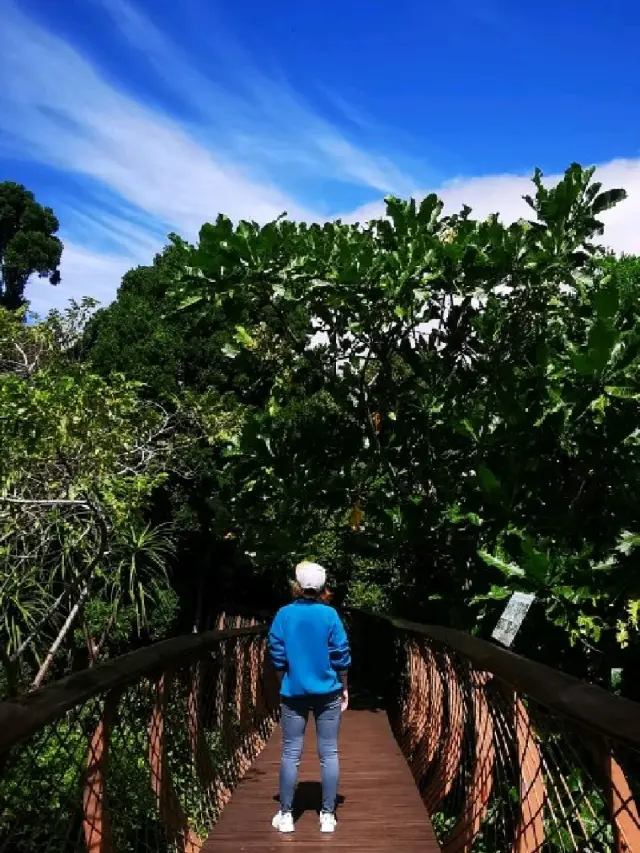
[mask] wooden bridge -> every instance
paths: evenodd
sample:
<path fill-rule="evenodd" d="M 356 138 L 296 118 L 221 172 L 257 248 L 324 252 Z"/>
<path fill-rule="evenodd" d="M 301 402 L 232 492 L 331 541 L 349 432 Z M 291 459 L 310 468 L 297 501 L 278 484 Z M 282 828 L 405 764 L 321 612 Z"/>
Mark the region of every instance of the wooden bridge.
<path fill-rule="evenodd" d="M 448 629 L 416 625 L 356 612 L 347 615 L 354 653 L 355 700 L 344 718 L 341 736 L 341 783 L 337 833 L 325 837 L 318 832 L 319 772 L 310 730 L 296 800 L 296 833 L 282 837 L 270 827 L 277 805 L 277 775 L 280 745 L 276 680 L 265 660 L 267 626 L 235 613 L 220 617 L 217 630 L 162 642 L 74 675 L 20 699 L 0 704 L 0 853 L 216 853 L 277 851 L 286 847 L 312 853 L 328 843 L 338 850 L 407 853 L 548 853 L 640 853 L 640 824 L 636 804 L 640 791 L 640 706 L 482 641 Z"/>
<path fill-rule="evenodd" d="M 412 776 L 392 733 L 385 712 L 364 706 L 361 710 L 348 710 L 343 721 L 341 735 L 341 793 L 337 814 L 340 826 L 331 842 L 338 850 L 370 851 L 376 853 L 397 849 L 403 853 L 434 853 L 440 849 Z M 280 739 L 274 735 L 251 768 L 226 807 L 203 849 L 203 853 L 236 853 L 241 850 L 260 851 L 290 849 L 293 842 L 307 853 L 325 850 L 328 839 L 317 831 L 321 799 L 318 762 L 315 751 L 315 732 L 309 727 L 294 808 L 296 824 L 295 838 L 281 837 L 271 829 L 271 819 L 278 808 L 277 786 L 280 757 Z"/>

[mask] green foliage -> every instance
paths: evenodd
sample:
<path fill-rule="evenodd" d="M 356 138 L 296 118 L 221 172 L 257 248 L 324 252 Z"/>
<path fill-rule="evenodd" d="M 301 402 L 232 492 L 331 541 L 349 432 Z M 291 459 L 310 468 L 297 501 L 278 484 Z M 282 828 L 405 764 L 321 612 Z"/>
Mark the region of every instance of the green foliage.
<path fill-rule="evenodd" d="M 0 306 L 15 310 L 24 303 L 24 289 L 29 277 L 36 272 L 41 277 L 48 277 L 52 284 L 59 284 L 60 278 L 58 270 L 63 246 L 56 234 L 59 224 L 52 210 L 39 204 L 32 193 L 23 186 L 7 181 L 0 183 Z"/>
<path fill-rule="evenodd" d="M 327 563 L 333 582 L 349 601 L 394 608 L 418 619 L 446 621 L 465 630 L 488 634 L 513 589 L 535 591 L 536 602 L 518 639 L 521 650 L 562 663 L 557 640 L 573 670 L 599 678 L 639 638 L 628 608 L 640 598 L 637 552 L 618 548 L 624 531 L 637 531 L 639 356 L 638 260 L 611 256 L 598 247 L 602 213 L 624 198 L 623 190 L 603 190 L 591 171 L 574 164 L 555 187 L 546 187 L 537 171 L 528 201 L 534 218 L 504 225 L 496 215 L 477 221 L 468 208 L 447 217 L 434 194 L 418 202 L 387 199 L 387 217 L 367 223 L 231 222 L 223 216 L 202 227 L 197 246 L 174 239 L 153 265 L 128 274 L 115 304 L 99 314 L 87 338 L 88 354 L 103 377 L 116 370 L 146 383 L 149 397 L 179 394 L 208 440 L 191 455 L 192 484 L 167 483 L 174 518 L 179 505 L 185 529 L 206 531 L 218 550 L 233 548 L 236 573 L 242 565 L 267 575 L 284 594 L 292 561 L 311 556 Z M 167 342 L 166 370 L 156 353 Z"/>
<path fill-rule="evenodd" d="M 448 216 L 434 194 L 418 202 L 388 198 L 386 217 L 364 224 L 231 221 L 223 216 L 203 226 L 196 246 L 174 237 L 152 264 L 127 273 L 115 303 L 94 316 L 80 335 L 88 307 L 26 329 L 18 316 L 0 312 L 0 607 L 8 642 L 3 650 L 7 683 L 14 676 L 5 659 L 33 634 L 36 665 L 83 594 L 81 617 L 74 622 L 75 646 L 108 635 L 113 650 L 123 650 L 137 631 L 160 637 L 198 589 L 206 608 L 213 597 L 201 594 L 216 569 L 231 574 L 240 595 L 247 575 L 285 594 L 294 561 L 312 557 L 328 565 L 331 583 L 346 602 L 488 635 L 512 591 L 533 592 L 536 600 L 517 639 L 517 650 L 611 686 L 611 669 L 620 669 L 619 690 L 625 691 L 640 649 L 640 574 L 639 551 L 640 260 L 614 257 L 596 245 L 603 228 L 599 216 L 625 197 L 623 190 L 604 190 L 589 170 L 573 164 L 555 187 L 545 187 L 537 170 L 528 202 L 534 218 L 505 225 L 495 215 L 477 221 L 469 208 Z M 176 735 L 174 779 L 199 826 L 190 778 L 180 778 L 181 735 Z M 147 788 L 134 816 L 134 829 L 152 817 Z M 128 755 L 145 721 L 121 735 Z M 123 768 L 122 780 L 134 785 L 140 765 Z M 444 812 L 433 819 L 443 835 L 451 821 Z M 171 591 L 166 571 L 170 562 L 180 566 Z"/>
<path fill-rule="evenodd" d="M 632 484 L 639 474 L 634 419 L 638 391 L 639 329 L 630 319 L 633 299 L 628 282 L 594 242 L 601 232 L 600 214 L 625 196 L 621 190 L 603 191 L 590 171 L 573 164 L 556 187 L 544 188 L 539 171 L 534 178 L 535 194 L 528 199 L 537 219 L 505 226 L 495 216 L 473 221 L 469 210 L 447 217 L 434 195 L 418 203 L 387 199 L 387 218 L 360 225 L 333 222 L 310 226 L 281 219 L 261 227 L 252 221 L 234 225 L 223 216 L 202 228 L 198 246 L 185 248 L 187 259 L 173 296 L 183 311 L 227 332 L 219 351 L 228 358 L 230 374 L 260 377 L 264 398 L 235 396 L 245 407 L 243 427 L 227 449 L 218 497 L 239 534 L 239 543 L 257 564 L 274 569 L 284 553 L 303 554 L 323 529 L 336 532 L 335 560 L 365 559 L 390 567 L 387 579 L 406 607 L 422 607 L 436 595 L 450 606 L 450 618 L 466 628 L 491 624 L 497 617 L 486 596 L 504 598 L 504 589 L 527 588 L 540 593 L 547 620 L 562 626 L 573 640 L 615 642 L 615 620 L 639 575 L 600 567 L 631 564 L 615 551 L 619 532 L 637 516 Z M 363 516 L 351 531 L 349 519 L 355 506 Z M 607 488 L 606 507 L 598 496 Z"/>
<path fill-rule="evenodd" d="M 157 404 L 140 399 L 139 385 L 116 374 L 108 382 L 93 372 L 88 364 L 73 358 L 73 344 L 78 332 L 77 311 L 72 308 L 67 317 L 56 314 L 36 326 L 25 326 L 20 315 L 0 309 L 0 439 L 3 450 L 0 469 L 0 613 L 4 622 L 3 655 L 20 667 L 23 660 L 39 665 L 50 643 L 54 655 L 69 628 L 66 617 L 77 623 L 88 600 L 103 601 L 110 611 L 106 624 L 98 627 L 94 642 L 102 646 L 122 607 L 133 611 L 138 629 L 147 624 L 148 605 L 162 598 L 169 586 L 167 567 L 174 555 L 170 528 L 151 528 L 144 515 L 157 488 L 165 481 L 172 454 L 172 417 Z"/>

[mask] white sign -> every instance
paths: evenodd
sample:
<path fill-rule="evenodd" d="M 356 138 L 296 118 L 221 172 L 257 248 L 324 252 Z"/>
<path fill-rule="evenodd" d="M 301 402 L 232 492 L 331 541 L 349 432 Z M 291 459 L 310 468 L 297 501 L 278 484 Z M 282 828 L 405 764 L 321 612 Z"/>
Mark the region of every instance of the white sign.
<path fill-rule="evenodd" d="M 528 594 L 516 592 L 510 598 L 491 636 L 506 646 L 510 646 L 518 631 L 535 597 L 533 594 Z"/>

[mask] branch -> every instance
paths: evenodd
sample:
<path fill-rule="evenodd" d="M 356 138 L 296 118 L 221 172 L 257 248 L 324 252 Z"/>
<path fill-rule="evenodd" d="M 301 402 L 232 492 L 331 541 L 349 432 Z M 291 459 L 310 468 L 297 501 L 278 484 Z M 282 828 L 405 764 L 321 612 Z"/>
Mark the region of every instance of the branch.
<path fill-rule="evenodd" d="M 108 531 L 102 510 L 97 505 L 90 501 L 49 500 L 35 500 L 11 498 L 0 498 L 1 501 L 23 505 L 32 504 L 54 506 L 59 504 L 80 506 L 91 511 L 97 523 L 100 535 L 98 549 L 94 557 L 84 569 L 80 572 L 71 585 L 66 588 L 51 605 L 30 634 L 21 644 L 17 650 L 11 655 L 11 662 L 16 661 L 26 650 L 36 637 L 41 629 L 48 621 L 67 595 L 71 595 L 84 584 L 90 585 L 91 577 L 100 559 L 107 553 L 106 544 L 108 536 Z"/>
<path fill-rule="evenodd" d="M 82 623 L 82 628 L 89 659 L 89 667 L 93 666 L 97 658 L 97 646 L 90 634 L 85 618 L 83 616 Z"/>
<path fill-rule="evenodd" d="M 85 583 L 77 600 L 71 609 L 65 621 L 56 638 L 52 644 L 34 680 L 31 685 L 32 690 L 40 687 L 52 662 L 54 657 L 80 611 L 89 594 L 90 588 L 90 583 Z"/>
<path fill-rule="evenodd" d="M 64 499 L 43 499 L 17 498 L 0 496 L 0 502 L 19 505 L 52 506 L 61 505 L 82 507 L 84 508 L 93 509 L 92 504 L 88 501 Z"/>

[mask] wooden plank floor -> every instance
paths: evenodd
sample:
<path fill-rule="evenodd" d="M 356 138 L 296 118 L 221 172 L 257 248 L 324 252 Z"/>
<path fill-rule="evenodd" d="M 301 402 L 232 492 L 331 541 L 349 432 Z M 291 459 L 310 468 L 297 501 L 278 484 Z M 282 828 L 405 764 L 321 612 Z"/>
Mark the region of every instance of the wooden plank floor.
<path fill-rule="evenodd" d="M 341 778 L 337 830 L 332 836 L 319 833 L 317 813 L 321 805 L 320 773 L 315 744 L 315 728 L 311 719 L 307 730 L 304 755 L 300 766 L 299 783 L 295 806 L 296 833 L 284 836 L 271 827 L 271 820 L 278 808 L 277 798 L 281 735 L 278 729 L 236 790 L 201 853 L 255 853 L 299 849 L 307 853 L 325 850 L 327 844 L 339 851 L 369 851 L 375 853 L 436 853 L 439 849 L 428 817 L 408 767 L 391 731 L 386 714 L 382 711 L 352 710 L 344 715 L 340 739 Z"/>

